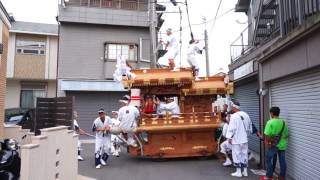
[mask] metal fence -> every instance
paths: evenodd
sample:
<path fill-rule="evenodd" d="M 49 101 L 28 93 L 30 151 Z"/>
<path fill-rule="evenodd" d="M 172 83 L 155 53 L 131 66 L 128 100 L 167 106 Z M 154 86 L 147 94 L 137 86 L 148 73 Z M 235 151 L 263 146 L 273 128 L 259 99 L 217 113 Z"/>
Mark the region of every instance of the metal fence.
<path fill-rule="evenodd" d="M 119 9 L 130 10 L 147 11 L 148 5 L 147 7 L 148 3 L 147 0 L 69 0 L 69 2 L 65 2 L 66 6 L 73 6 L 99 8 L 104 8 Z"/>
<path fill-rule="evenodd" d="M 240 36 L 238 36 L 236 40 L 233 41 L 230 47 L 230 51 L 231 61 L 232 62 L 236 61 L 238 58 L 250 51 L 253 47 L 251 44 L 249 39 L 250 29 L 252 29 L 253 24 L 249 24 L 241 33 Z"/>
<path fill-rule="evenodd" d="M 257 10 L 252 12 L 258 13 L 251 16 L 255 17 L 252 22 L 240 35 L 230 46 L 230 50 L 231 62 L 235 62 L 237 60 L 242 56 L 258 46 L 260 46 L 272 39 L 279 36 L 286 36 L 296 29 L 299 26 L 305 23 L 309 19 L 313 18 L 320 13 L 320 0 L 257 0 L 255 4 L 259 4 L 259 10 Z M 256 5 L 254 9 L 257 9 Z"/>
<path fill-rule="evenodd" d="M 279 12 L 279 7 L 277 3 L 277 1 L 268 1 L 267 3 L 263 2 L 260 6 L 260 10 L 257 23 L 254 29 L 254 35 L 252 43 L 254 46 L 263 44 L 267 42 L 280 34 L 280 26 L 279 17 L 280 19 Z"/>
<path fill-rule="evenodd" d="M 282 30 L 281 34 L 285 35 L 289 33 L 295 29 L 298 26 L 302 24 L 307 20 L 320 12 L 320 0 L 279 0 L 280 12 L 280 19 L 282 26 L 281 30 Z"/>

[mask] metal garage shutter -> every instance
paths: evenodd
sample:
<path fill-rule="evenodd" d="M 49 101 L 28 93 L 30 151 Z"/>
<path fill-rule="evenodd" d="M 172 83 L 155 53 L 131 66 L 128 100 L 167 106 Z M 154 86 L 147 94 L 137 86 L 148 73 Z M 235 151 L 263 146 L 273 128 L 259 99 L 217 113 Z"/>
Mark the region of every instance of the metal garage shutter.
<path fill-rule="evenodd" d="M 250 117 L 251 120 L 259 130 L 259 96 L 255 93 L 258 89 L 258 82 L 256 81 L 251 81 L 251 82 L 237 86 L 235 88 L 235 96 L 238 101 L 239 101 L 241 106 L 241 110 L 247 112 Z M 249 138 L 249 149 L 257 153 L 261 152 L 260 151 L 260 141 L 258 137 L 254 135 L 250 135 Z"/>
<path fill-rule="evenodd" d="M 67 96 L 74 96 L 75 98 L 75 103 L 74 108 L 77 112 L 78 110 L 79 118 L 79 122 L 78 122 L 81 128 L 88 132 L 92 132 L 92 124 L 93 122 L 98 116 L 97 112 L 99 108 L 104 108 L 108 116 L 111 116 L 111 111 L 120 109 L 118 101 L 125 93 L 121 92 L 67 92 Z"/>
<path fill-rule="evenodd" d="M 288 148 L 286 152 L 287 168 L 288 175 L 297 179 L 303 179 L 318 180 L 320 176 L 320 133 L 320 70 L 318 70 L 293 76 L 271 83 L 271 102 L 272 106 L 279 106 L 281 110 L 281 117 L 288 122 L 289 130 Z"/>

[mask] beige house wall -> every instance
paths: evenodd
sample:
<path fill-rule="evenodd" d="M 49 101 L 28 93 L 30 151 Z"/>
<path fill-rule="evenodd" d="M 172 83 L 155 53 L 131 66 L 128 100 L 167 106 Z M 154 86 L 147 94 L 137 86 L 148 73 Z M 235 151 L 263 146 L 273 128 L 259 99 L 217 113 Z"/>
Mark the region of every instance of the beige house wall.
<path fill-rule="evenodd" d="M 7 79 L 6 93 L 5 102 L 5 109 L 10 108 L 16 108 L 20 107 L 21 86 L 21 81 L 16 79 Z M 47 87 L 47 97 L 56 97 L 56 82 L 55 80 L 47 81 L 27 81 L 23 80 L 22 82 L 27 83 L 25 82 L 36 83 L 46 83 Z"/>
<path fill-rule="evenodd" d="M 9 38 L 8 54 L 7 65 L 7 78 L 13 78 L 14 76 L 14 65 L 15 51 L 16 35 L 15 33 L 10 33 Z"/>
<path fill-rule="evenodd" d="M 0 139 L 3 135 L 3 131 L 4 131 L 3 127 L 4 117 L 5 96 L 6 92 L 6 77 L 7 59 L 8 49 L 9 31 L 9 27 L 4 23 L 2 23 L 2 21 L 0 21 L 1 23 L 0 24 L 2 31 L 0 35 L 2 37 L 1 40 L 1 41 L 3 45 L 3 52 L 1 56 L 0 57 Z"/>
<path fill-rule="evenodd" d="M 46 79 L 53 80 L 55 80 L 57 76 L 57 64 L 58 46 L 58 37 L 56 36 L 48 36 L 47 39 L 47 43 L 46 60 L 47 60 L 46 63 L 47 68 L 46 69 Z"/>
<path fill-rule="evenodd" d="M 19 80 L 7 79 L 6 95 L 5 102 L 5 108 L 16 108 L 20 106 L 20 99 L 21 87 L 20 82 Z"/>
<path fill-rule="evenodd" d="M 9 49 L 7 69 L 8 69 L 7 74 L 7 78 L 23 79 L 38 80 L 46 79 L 51 80 L 55 80 L 57 73 L 57 62 L 58 40 L 58 36 L 50 36 L 30 34 L 14 33 L 10 33 L 10 40 L 9 38 L 10 44 Z M 45 55 L 36 55 L 20 54 L 16 54 L 16 40 L 42 41 L 46 42 Z"/>
<path fill-rule="evenodd" d="M 42 41 L 46 42 L 46 37 L 45 35 L 29 34 L 17 33 L 16 36 L 17 41 L 18 39 L 21 40 L 37 41 Z"/>
<path fill-rule="evenodd" d="M 25 79 L 45 79 L 45 56 L 31 55 L 20 55 L 16 54 L 15 58 L 14 73 L 14 78 Z"/>
<path fill-rule="evenodd" d="M 15 52 L 14 65 L 14 78 L 25 79 L 45 79 L 46 65 L 46 55 L 37 55 L 17 54 Z M 47 42 L 46 41 L 46 36 L 35 35 L 27 34 L 16 34 L 16 41 L 19 40 L 41 41 Z M 16 51 L 16 48 L 14 48 L 14 51 Z"/>
<path fill-rule="evenodd" d="M 53 97 L 56 97 L 56 93 L 57 89 L 56 85 L 56 81 L 55 80 L 53 81 L 48 81 L 47 88 L 47 97 L 51 97 L 49 98 Z"/>
<path fill-rule="evenodd" d="M 20 107 L 21 86 L 21 82 L 42 83 L 47 83 L 47 97 L 56 97 L 56 84 L 57 62 L 58 36 L 51 36 L 31 34 L 15 33 L 10 33 L 9 42 L 8 59 L 7 70 L 7 81 L 8 85 L 6 91 L 7 98 L 5 98 L 5 108 L 15 108 Z M 16 40 L 21 40 L 42 41 L 46 42 L 46 55 L 36 55 L 16 54 Z"/>

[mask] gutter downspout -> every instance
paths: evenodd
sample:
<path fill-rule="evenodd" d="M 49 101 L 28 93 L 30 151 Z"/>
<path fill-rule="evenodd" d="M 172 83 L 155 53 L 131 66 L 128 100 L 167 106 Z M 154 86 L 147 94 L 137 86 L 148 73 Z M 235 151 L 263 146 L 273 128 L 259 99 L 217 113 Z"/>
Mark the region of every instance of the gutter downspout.
<path fill-rule="evenodd" d="M 269 95 L 267 94 L 263 96 L 261 93 L 259 96 L 259 103 L 260 111 L 259 109 L 260 114 L 259 127 L 261 133 L 264 134 L 263 131 L 264 133 L 265 115 L 265 107 L 266 109 L 265 103 L 269 103 L 265 101 L 265 97 L 266 99 Z M 260 162 L 259 164 L 260 168 L 264 169 L 266 168 L 265 163 L 265 146 L 264 141 L 260 141 Z M 259 86 L 259 90 L 264 89 L 266 87 L 263 81 L 263 77 L 262 64 L 258 62 L 258 68 Z"/>
<path fill-rule="evenodd" d="M 58 33 L 57 48 L 57 63 L 56 67 L 57 65 L 56 72 L 56 97 L 58 97 L 58 89 L 59 91 L 58 83 L 59 79 L 58 78 L 59 61 L 60 57 L 59 59 L 60 44 L 60 28 L 61 24 L 57 19 L 58 23 Z"/>

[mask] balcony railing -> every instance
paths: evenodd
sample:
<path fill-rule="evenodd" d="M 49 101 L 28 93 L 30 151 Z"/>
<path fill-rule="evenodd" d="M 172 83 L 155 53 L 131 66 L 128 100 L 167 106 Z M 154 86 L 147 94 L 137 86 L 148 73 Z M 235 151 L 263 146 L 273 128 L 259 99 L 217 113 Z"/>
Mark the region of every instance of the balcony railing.
<path fill-rule="evenodd" d="M 233 42 L 230 47 L 230 51 L 231 61 L 232 63 L 238 59 L 240 57 L 250 51 L 253 47 L 250 42 L 249 37 L 249 35 L 253 25 L 251 24 L 249 24 L 241 33 L 239 37 L 234 41 Z"/>
<path fill-rule="evenodd" d="M 254 4 L 259 4 L 259 8 L 258 15 L 253 14 L 254 17 L 257 17 L 253 21 L 240 35 L 230 46 L 230 54 L 232 63 L 239 59 L 242 56 L 259 46 L 263 45 L 273 39 L 279 36 L 284 37 L 288 35 L 298 27 L 303 24 L 307 21 L 315 16 L 320 14 L 320 0 L 261 0 Z"/>
<path fill-rule="evenodd" d="M 119 9 L 128 10 L 143 11 L 147 11 L 148 5 L 147 0 L 69 0 L 69 2 L 65 2 L 65 5 L 68 6 L 90 7 L 93 8 L 102 8 Z"/>
<path fill-rule="evenodd" d="M 285 35 L 289 33 L 295 29 L 296 27 L 300 25 L 305 21 L 311 18 L 315 15 L 320 13 L 320 0 L 280 0 L 279 3 L 281 10 L 281 17 L 283 17 L 279 20 L 283 22 L 282 34 Z"/>

